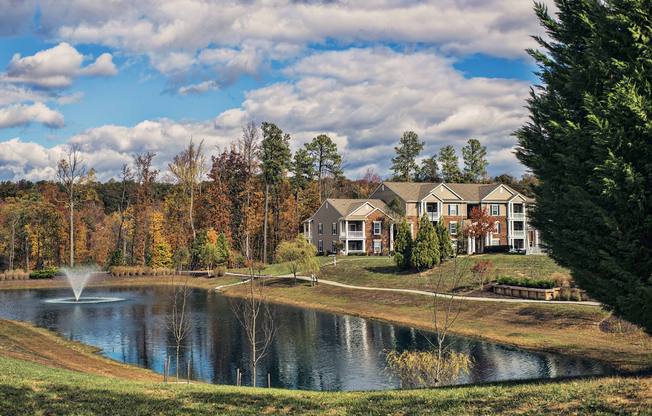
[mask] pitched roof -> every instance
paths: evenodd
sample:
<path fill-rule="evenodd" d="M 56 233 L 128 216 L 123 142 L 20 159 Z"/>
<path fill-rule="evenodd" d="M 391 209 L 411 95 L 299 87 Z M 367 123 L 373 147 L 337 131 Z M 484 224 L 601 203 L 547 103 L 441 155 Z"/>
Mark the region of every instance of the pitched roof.
<path fill-rule="evenodd" d="M 385 213 L 387 213 L 387 209 L 386 205 L 382 200 L 378 199 L 333 199 L 329 198 L 324 202 L 329 202 L 333 208 L 334 208 L 344 217 L 348 217 L 359 208 L 366 203 L 370 203 L 374 207 L 379 209 Z"/>
<path fill-rule="evenodd" d="M 429 194 L 429 192 L 439 185 L 439 183 L 425 183 L 403 182 L 397 182 L 385 181 L 384 184 L 405 201 L 419 201 Z"/>

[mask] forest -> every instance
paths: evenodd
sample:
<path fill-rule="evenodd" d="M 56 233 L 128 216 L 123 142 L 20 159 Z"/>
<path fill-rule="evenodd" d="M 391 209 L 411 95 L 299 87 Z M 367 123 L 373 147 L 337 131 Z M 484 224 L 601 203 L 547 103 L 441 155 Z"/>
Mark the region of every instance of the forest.
<path fill-rule="evenodd" d="M 369 168 L 363 178 L 353 180 L 345 177 L 346 159 L 327 135 L 319 135 L 292 154 L 289 147 L 290 136 L 271 123 L 263 123 L 259 126 L 251 122 L 243 126 L 242 136 L 216 155 L 208 158 L 204 142 L 190 142 L 167 164 L 168 170 L 154 170 L 155 153 L 133 154 L 133 163 L 123 165 L 119 175 L 104 183 L 96 181 L 94 167 L 85 165 L 82 151 L 73 144 L 64 159 L 57 163 L 55 179 L 38 181 L 0 182 L 0 270 L 22 269 L 27 272 L 74 265 L 127 265 L 203 269 L 217 263 L 227 263 L 232 267 L 251 262 L 272 263 L 278 245 L 297 236 L 302 230 L 302 222 L 311 216 L 326 198 L 367 198 L 384 178 Z M 451 146 L 445 146 L 439 154 L 422 160 L 421 167 L 415 163 L 423 146 L 414 132 L 406 132 L 395 149 L 397 157 L 392 159 L 394 175 L 386 180 L 469 182 L 502 182 L 529 196 L 536 181 L 530 174 L 519 180 L 509 175 L 490 178 L 486 175 L 486 149 L 472 139 L 463 150 L 465 169 L 461 170 Z"/>

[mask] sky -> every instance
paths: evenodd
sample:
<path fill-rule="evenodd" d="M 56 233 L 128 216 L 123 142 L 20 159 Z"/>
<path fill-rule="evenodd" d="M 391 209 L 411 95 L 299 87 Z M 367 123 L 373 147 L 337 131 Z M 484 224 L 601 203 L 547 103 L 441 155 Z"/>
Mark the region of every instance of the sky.
<path fill-rule="evenodd" d="M 513 155 L 517 140 L 510 134 L 529 121 L 525 101 L 537 81 L 535 63 L 524 50 L 538 47 L 531 35 L 545 36 L 533 11 L 534 3 L 526 0 L 219 0 L 123 0 L 101 1 L 75 0 L 0 0 L 0 180 L 45 180 L 54 178 L 54 167 L 73 143 L 81 147 L 86 165 L 96 169 L 99 181 L 117 177 L 120 167 L 141 152 L 155 152 L 154 166 L 162 170 L 192 140 L 203 141 L 208 154 L 216 154 L 241 137 L 245 122 L 272 122 L 291 136 L 290 145 L 293 152 L 322 133 L 330 136 L 346 159 L 346 176 L 351 179 L 362 178 L 368 168 L 387 178 L 395 148 L 404 131 L 415 131 L 426 144 L 420 158 L 430 157 L 447 145 L 453 145 L 462 161 L 461 149 L 472 138 L 487 146 L 488 174 L 494 176 L 506 173 L 519 177 L 527 171 Z"/>

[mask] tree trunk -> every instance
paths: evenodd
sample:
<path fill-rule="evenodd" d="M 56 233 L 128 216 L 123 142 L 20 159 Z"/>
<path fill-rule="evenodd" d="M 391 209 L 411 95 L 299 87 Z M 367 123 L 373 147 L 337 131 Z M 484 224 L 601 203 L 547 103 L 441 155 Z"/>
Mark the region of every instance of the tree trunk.
<path fill-rule="evenodd" d="M 252 362 L 253 372 L 252 370 L 253 378 L 253 387 L 256 387 L 256 366 L 257 362 L 256 353 L 256 319 L 257 315 L 255 305 L 255 300 L 253 286 L 253 279 L 250 284 L 251 295 L 252 303 L 252 338 L 251 336 L 252 342 Z"/>
<path fill-rule="evenodd" d="M 191 185 L 191 189 L 190 194 L 191 198 L 190 199 L 190 222 L 193 235 L 193 244 L 195 243 L 196 239 L 196 233 L 194 225 L 193 215 L 194 195 L 194 185 Z"/>
<path fill-rule="evenodd" d="M 269 189 L 269 183 L 266 183 L 265 203 L 264 222 L 263 239 L 264 237 L 263 251 L 262 260 L 263 264 L 267 264 L 267 235 L 268 215 L 268 211 Z"/>
<path fill-rule="evenodd" d="M 30 272 L 29 249 L 29 245 L 28 236 L 26 236 L 25 239 L 25 247 L 26 261 L 26 265 L 28 276 Z"/>
<path fill-rule="evenodd" d="M 70 267 L 73 267 L 74 263 L 74 207 L 72 199 L 73 197 L 72 192 L 70 195 Z"/>
<path fill-rule="evenodd" d="M 14 261 L 15 249 L 15 236 L 16 232 L 15 230 L 15 226 L 12 222 L 12 233 L 10 243 L 11 247 L 10 260 L 10 270 L 14 269 L 13 265 Z"/>

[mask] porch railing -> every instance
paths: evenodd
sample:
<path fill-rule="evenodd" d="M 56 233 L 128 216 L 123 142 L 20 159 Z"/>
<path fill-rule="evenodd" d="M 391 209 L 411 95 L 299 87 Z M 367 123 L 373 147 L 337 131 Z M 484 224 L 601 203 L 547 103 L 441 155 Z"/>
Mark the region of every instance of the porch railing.
<path fill-rule="evenodd" d="M 440 217 L 440 216 L 439 212 L 427 212 L 427 215 L 430 221 L 438 221 Z"/>
<path fill-rule="evenodd" d="M 365 236 L 365 232 L 363 231 L 347 231 L 347 237 L 345 238 L 364 238 Z"/>

